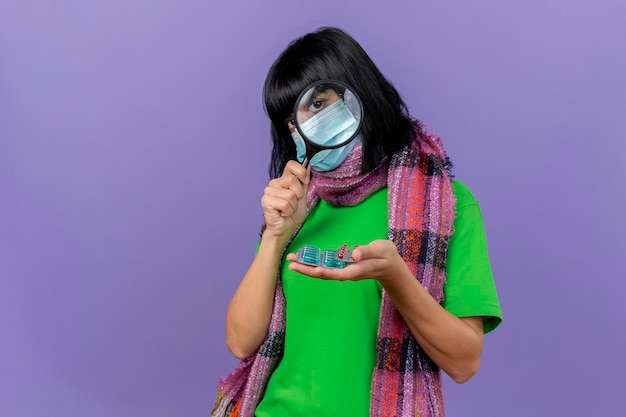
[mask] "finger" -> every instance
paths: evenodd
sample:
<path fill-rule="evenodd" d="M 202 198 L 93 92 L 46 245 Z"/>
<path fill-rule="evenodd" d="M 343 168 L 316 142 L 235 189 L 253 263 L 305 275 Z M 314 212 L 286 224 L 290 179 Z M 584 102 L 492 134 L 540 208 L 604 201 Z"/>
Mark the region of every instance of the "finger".
<path fill-rule="evenodd" d="M 288 189 L 295 193 L 297 199 L 303 198 L 306 194 L 307 186 L 300 181 L 296 175 L 292 174 L 285 174 L 278 178 L 271 180 L 268 186 L 270 187 L 277 188 Z"/>
<path fill-rule="evenodd" d="M 305 264 L 300 263 L 296 261 L 292 261 L 289 265 L 288 268 L 293 271 L 309 277 L 314 278 L 329 280 L 342 280 L 342 278 L 335 273 L 341 270 L 335 270 L 327 268 L 313 266 Z"/>
<path fill-rule="evenodd" d="M 262 197 L 261 204 L 264 211 L 270 211 L 274 210 L 280 212 L 281 217 L 287 217 L 292 215 L 297 209 L 297 205 L 293 199 L 287 199 L 278 197 L 271 194 L 266 194 Z"/>
<path fill-rule="evenodd" d="M 352 254 L 352 258 L 356 261 L 379 258 L 387 258 L 397 253 L 397 249 L 394 243 L 388 240 L 382 239 L 371 241 L 368 245 L 354 247 Z"/>
<path fill-rule="evenodd" d="M 356 265 L 350 265 L 345 268 L 339 269 L 334 269 L 308 265 L 297 262 L 297 257 L 291 253 L 287 258 L 292 261 L 288 267 L 291 270 L 312 278 L 325 279 L 323 280 L 352 281 L 357 281 L 362 279 L 366 276 L 363 272 L 363 268 L 361 268 Z"/>
<path fill-rule="evenodd" d="M 296 209 L 298 202 L 299 199 L 297 195 L 293 190 L 279 187 L 268 187 L 265 189 L 264 196 L 273 198 L 280 199 L 287 201 Z"/>
<path fill-rule="evenodd" d="M 366 259 L 372 258 L 370 245 L 360 246 L 355 247 L 352 252 L 351 256 L 354 261 L 360 261 Z"/>
<path fill-rule="evenodd" d="M 293 160 L 287 161 L 287 163 L 283 172 L 283 176 L 294 176 L 303 184 L 308 185 L 310 180 L 310 167 L 304 168 L 301 164 Z"/>

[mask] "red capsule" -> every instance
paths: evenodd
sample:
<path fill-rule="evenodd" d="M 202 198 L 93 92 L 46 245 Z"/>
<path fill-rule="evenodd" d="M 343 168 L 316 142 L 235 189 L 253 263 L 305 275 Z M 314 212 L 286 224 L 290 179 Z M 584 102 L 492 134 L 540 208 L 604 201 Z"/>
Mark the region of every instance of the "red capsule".
<path fill-rule="evenodd" d="M 343 259 L 345 255 L 348 248 L 348 245 L 344 245 L 346 244 L 342 245 L 337 254 L 337 258 L 339 259 Z"/>

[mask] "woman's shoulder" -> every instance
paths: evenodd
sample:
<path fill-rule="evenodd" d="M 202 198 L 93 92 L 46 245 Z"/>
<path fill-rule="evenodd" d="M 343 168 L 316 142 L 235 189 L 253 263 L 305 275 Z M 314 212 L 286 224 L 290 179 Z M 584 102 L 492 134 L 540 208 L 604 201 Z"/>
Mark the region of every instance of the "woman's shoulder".
<path fill-rule="evenodd" d="M 460 181 L 453 179 L 451 182 L 453 193 L 456 199 L 456 207 L 457 211 L 465 207 L 474 205 L 478 206 L 479 204 L 477 200 L 467 185 Z"/>

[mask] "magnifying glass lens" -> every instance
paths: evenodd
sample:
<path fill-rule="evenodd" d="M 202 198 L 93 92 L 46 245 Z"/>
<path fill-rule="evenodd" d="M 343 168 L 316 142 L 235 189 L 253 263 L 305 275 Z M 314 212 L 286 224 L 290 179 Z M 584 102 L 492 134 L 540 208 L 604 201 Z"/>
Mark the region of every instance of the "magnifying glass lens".
<path fill-rule="evenodd" d="M 294 111 L 294 120 L 296 128 L 305 142 L 307 158 L 302 162 L 305 167 L 315 154 L 323 150 L 337 148 L 346 145 L 356 137 L 361 127 L 363 113 L 361 103 L 358 97 L 348 86 L 338 81 L 324 80 L 312 84 L 303 91 L 297 101 Z"/>

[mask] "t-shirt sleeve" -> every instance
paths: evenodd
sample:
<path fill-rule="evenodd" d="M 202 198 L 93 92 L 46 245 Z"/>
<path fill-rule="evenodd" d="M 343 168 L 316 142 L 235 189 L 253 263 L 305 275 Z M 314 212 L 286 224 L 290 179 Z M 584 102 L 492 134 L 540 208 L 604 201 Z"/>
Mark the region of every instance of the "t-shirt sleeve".
<path fill-rule="evenodd" d="M 466 186 L 458 181 L 453 181 L 453 187 L 456 198 L 456 216 L 454 222 L 454 232 L 450 239 L 446 266 L 447 272 L 446 282 L 444 286 L 444 297 L 441 304 L 446 310 L 457 317 L 482 316 L 485 334 L 493 330 L 502 322 L 502 314 L 489 261 L 485 231 L 479 204 Z"/>

